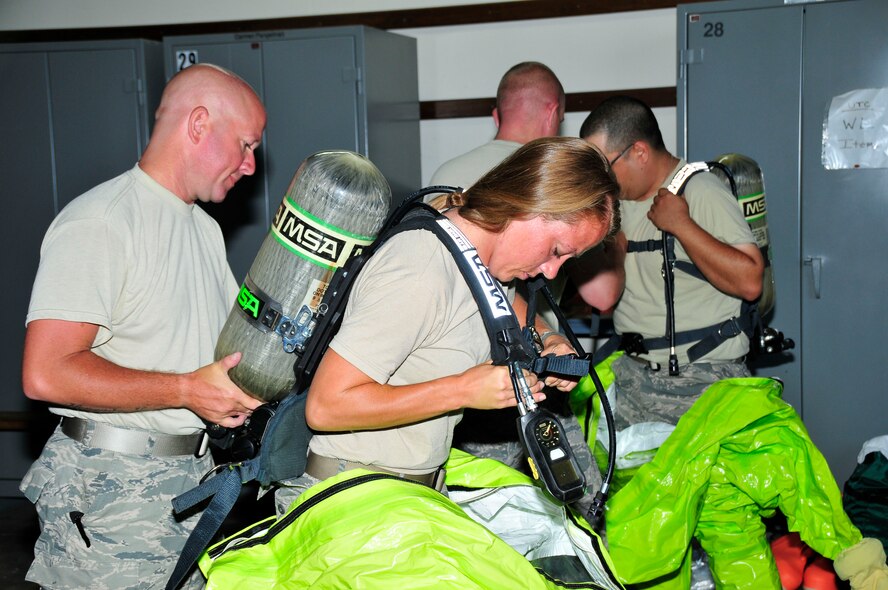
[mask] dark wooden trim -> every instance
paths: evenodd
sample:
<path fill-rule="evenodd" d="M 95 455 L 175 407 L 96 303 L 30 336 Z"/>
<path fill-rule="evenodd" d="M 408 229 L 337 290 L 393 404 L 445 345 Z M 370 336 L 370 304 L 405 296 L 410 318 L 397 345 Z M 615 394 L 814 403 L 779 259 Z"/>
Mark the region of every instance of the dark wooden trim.
<path fill-rule="evenodd" d="M 573 112 L 591 111 L 594 107 L 608 97 L 622 94 L 636 97 L 654 108 L 661 107 L 674 107 L 677 103 L 676 87 L 667 87 L 618 90 L 566 94 L 566 112 Z M 495 98 L 476 98 L 470 99 L 424 101 L 420 102 L 420 117 L 424 120 L 474 117 L 489 117 L 495 105 Z"/>
<path fill-rule="evenodd" d="M 34 420 L 34 414 L 30 412 L 16 412 L 4 411 L 0 413 L 0 432 L 9 431 L 28 431 Z"/>
<path fill-rule="evenodd" d="M 495 98 L 477 98 L 471 99 L 420 101 L 420 116 L 421 120 L 436 119 L 483 117 L 490 116 L 495 105 Z"/>
<path fill-rule="evenodd" d="M 159 40 L 165 36 L 219 33 L 232 33 L 354 25 L 364 25 L 386 30 L 394 29 L 490 23 L 523 20 L 566 17 L 669 8 L 675 8 L 680 0 L 522 0 L 518 2 L 505 2 L 429 8 L 253 20 L 97 28 L 29 30 L 17 31 L 0 31 L 0 42 L 45 42 L 141 38 Z M 683 4 L 710 0 L 681 0 Z"/>
<path fill-rule="evenodd" d="M 667 87 L 631 89 L 578 93 L 566 94 L 566 112 L 573 112 L 590 111 L 601 102 L 607 98 L 617 95 L 628 95 L 636 98 L 644 102 L 652 108 L 667 107 L 675 107 L 677 103 L 677 91 L 675 86 Z"/>

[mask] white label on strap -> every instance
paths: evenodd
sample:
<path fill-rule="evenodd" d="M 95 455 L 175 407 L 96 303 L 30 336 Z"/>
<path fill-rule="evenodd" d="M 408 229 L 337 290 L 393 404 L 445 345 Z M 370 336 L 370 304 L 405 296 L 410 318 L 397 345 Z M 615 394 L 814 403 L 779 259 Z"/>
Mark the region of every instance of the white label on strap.
<path fill-rule="evenodd" d="M 692 163 L 688 163 L 677 172 L 670 183 L 666 188 L 672 193 L 678 195 L 682 193 L 684 185 L 691 176 L 700 172 L 709 171 L 710 167 L 706 162 L 696 162 Z"/>

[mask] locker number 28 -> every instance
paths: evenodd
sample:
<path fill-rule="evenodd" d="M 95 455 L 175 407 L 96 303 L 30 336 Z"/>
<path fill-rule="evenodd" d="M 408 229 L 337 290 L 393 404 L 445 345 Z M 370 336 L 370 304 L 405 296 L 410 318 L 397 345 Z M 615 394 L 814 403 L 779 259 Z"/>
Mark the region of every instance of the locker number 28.
<path fill-rule="evenodd" d="M 723 36 L 724 32 L 724 26 L 722 22 L 705 22 L 704 25 L 704 37 L 719 37 Z"/>

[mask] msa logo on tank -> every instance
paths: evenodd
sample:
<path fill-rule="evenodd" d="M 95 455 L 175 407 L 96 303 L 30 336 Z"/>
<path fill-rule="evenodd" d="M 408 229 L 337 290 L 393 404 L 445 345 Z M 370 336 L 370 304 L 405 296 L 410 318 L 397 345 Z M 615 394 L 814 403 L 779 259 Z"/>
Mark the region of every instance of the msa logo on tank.
<path fill-rule="evenodd" d="M 767 244 L 769 241 L 767 234 L 768 228 L 764 220 L 766 213 L 766 201 L 764 192 L 759 192 L 754 194 L 738 197 L 737 199 L 744 216 L 752 231 L 755 239 L 758 244 Z"/>
<path fill-rule="evenodd" d="M 738 197 L 738 201 L 742 208 L 744 216 L 749 223 L 762 217 L 766 214 L 766 202 L 764 192 Z"/>
<path fill-rule="evenodd" d="M 289 199 L 284 199 L 277 212 L 271 228 L 272 233 L 281 245 L 293 253 L 319 266 L 333 270 L 343 265 L 352 255 L 357 254 L 365 247 L 372 243 L 373 238 L 350 233 L 325 222 L 306 211 Z"/>
<path fill-rule="evenodd" d="M 249 289 L 245 282 L 241 287 L 237 297 L 237 303 L 247 315 L 254 319 L 259 319 L 260 313 L 266 303 L 265 301 L 261 299 Z"/>

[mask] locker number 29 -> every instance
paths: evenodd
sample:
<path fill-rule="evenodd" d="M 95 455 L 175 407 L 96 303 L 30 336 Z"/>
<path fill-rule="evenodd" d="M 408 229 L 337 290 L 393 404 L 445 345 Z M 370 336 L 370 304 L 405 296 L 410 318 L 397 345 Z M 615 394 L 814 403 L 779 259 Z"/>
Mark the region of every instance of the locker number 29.
<path fill-rule="evenodd" d="M 176 63 L 176 71 L 180 71 L 198 63 L 198 52 L 195 50 L 177 50 L 175 55 Z"/>

